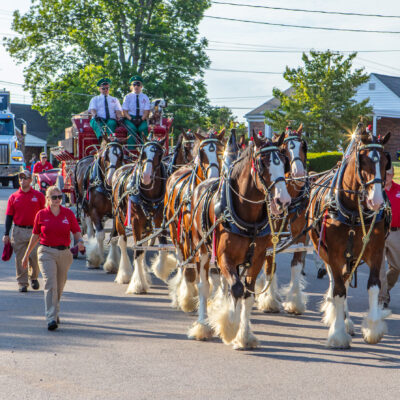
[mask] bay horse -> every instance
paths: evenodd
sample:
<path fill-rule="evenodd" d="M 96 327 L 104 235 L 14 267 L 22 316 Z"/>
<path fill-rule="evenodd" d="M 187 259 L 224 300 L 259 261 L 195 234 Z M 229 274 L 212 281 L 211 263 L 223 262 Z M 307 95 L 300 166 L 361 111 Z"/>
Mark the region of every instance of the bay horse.
<path fill-rule="evenodd" d="M 349 348 L 351 343 L 351 337 L 354 333 L 354 325 L 350 318 L 347 303 L 347 293 L 351 278 L 361 259 L 369 266 L 370 270 L 367 287 L 369 295 L 369 310 L 362 324 L 363 339 L 368 343 L 376 343 L 380 341 L 386 330 L 384 319 L 387 315 L 378 304 L 378 294 L 381 283 L 379 277 L 386 233 L 390 224 L 390 207 L 385 199 L 384 189 L 385 171 L 390 165 L 389 159 L 384 150 L 384 144 L 390 139 L 390 133 L 378 139 L 366 132 L 363 124 L 359 123 L 353 137 L 352 143 L 343 159 L 340 167 L 334 172 L 319 179 L 310 194 L 310 202 L 309 223 L 313 224 L 310 236 L 316 250 L 324 262 L 330 278 L 330 284 L 322 309 L 324 313 L 323 322 L 329 326 L 327 345 L 332 348 Z"/>
<path fill-rule="evenodd" d="M 190 130 L 187 131 L 183 130 L 179 136 L 173 152 L 168 163 L 168 175 L 170 175 L 175 171 L 181 167 L 187 165 L 193 161 L 193 157 L 192 153 L 194 145 L 195 137 Z"/>
<path fill-rule="evenodd" d="M 227 174 L 219 179 L 209 179 L 200 184 L 193 192 L 193 204 L 199 205 L 193 213 L 193 222 L 192 227 L 193 245 L 200 246 L 196 262 L 199 279 L 198 284 L 199 300 L 198 319 L 188 332 L 188 336 L 197 340 L 207 339 L 214 332 L 220 336 L 225 344 L 233 343 L 235 349 L 255 348 L 258 342 L 250 328 L 250 315 L 253 304 L 256 279 L 264 263 L 266 251 L 278 238 L 273 231 L 275 224 L 272 220 L 272 215 L 279 216 L 284 212 L 291 201 L 285 184 L 285 158 L 279 148 L 285 138 L 283 134 L 276 144 L 254 135 L 253 142 L 234 163 Z M 225 281 L 230 286 L 219 291 L 220 296 L 213 299 L 208 309 L 209 318 L 207 321 L 207 306 L 210 289 L 208 274 L 213 257 L 220 270 Z M 210 230 L 222 217 L 221 222 L 216 225 L 209 243 L 205 241 Z"/>
<path fill-rule="evenodd" d="M 191 254 L 191 235 L 190 230 L 192 202 L 192 192 L 198 184 L 208 178 L 218 177 L 221 169 L 220 162 L 224 146 L 223 139 L 225 131 L 217 132 L 211 131 L 205 135 L 198 131 L 194 133 L 196 139 L 193 151 L 194 159 L 193 165 L 180 168 L 170 176 L 167 182 L 167 189 L 164 201 L 165 207 L 165 217 L 168 221 L 175 216 L 174 220 L 169 224 L 170 236 L 176 249 L 178 264 L 178 270 L 176 276 L 167 281 L 172 270 L 164 268 L 153 268 L 154 274 L 168 283 L 170 296 L 172 300 L 172 306 L 187 312 L 192 311 L 196 308 L 196 292 L 195 281 L 196 273 L 194 264 L 188 264 L 183 271 L 180 265 Z"/>
<path fill-rule="evenodd" d="M 305 246 L 308 241 L 308 236 L 305 234 L 301 235 L 307 226 L 306 210 L 309 202 L 309 193 L 310 185 L 307 174 L 307 144 L 302 135 L 302 125 L 295 131 L 290 126 L 285 130 L 283 142 L 280 147 L 282 153 L 286 156 L 289 163 L 286 173 L 287 181 L 287 189 L 292 201 L 288 207 L 288 227 L 291 234 L 291 238 L 299 238 L 292 243 Z M 261 288 L 265 286 L 265 276 L 268 281 L 272 278 L 269 290 L 257 297 L 257 306 L 259 310 L 266 312 L 278 312 L 283 308 L 286 312 L 298 315 L 304 313 L 306 306 L 306 296 L 303 291 L 304 283 L 303 284 L 302 272 L 304 268 L 306 252 L 303 252 L 294 252 L 291 263 L 291 279 L 289 285 L 285 290 L 286 294 L 286 298 L 283 304 L 278 290 L 277 275 L 272 273 L 272 256 L 268 256 L 265 265 L 265 275 L 260 273 L 262 279 L 258 284 Z M 290 180 L 290 178 L 305 178 L 303 179 Z"/>
<path fill-rule="evenodd" d="M 131 226 L 134 245 L 138 242 L 151 234 L 155 229 L 160 227 L 163 219 L 163 204 L 167 175 L 163 160 L 165 139 L 161 140 L 150 140 L 143 145 L 137 163 L 126 165 L 117 170 L 113 178 L 113 195 L 115 222 L 115 228 L 118 235 L 118 245 L 121 251 L 121 257 L 118 272 L 115 281 L 119 283 L 129 283 L 126 293 L 147 293 L 150 285 L 150 277 L 144 264 L 145 254 L 143 250 L 134 251 L 134 267 L 132 275 L 132 266 L 127 251 L 127 235 L 126 228 Z M 167 242 L 165 236 L 159 237 L 160 244 L 167 244 Z"/>
<path fill-rule="evenodd" d="M 84 222 L 86 226 L 89 242 L 87 249 L 87 264 L 88 268 L 98 268 L 104 262 L 104 243 L 105 235 L 103 222 L 105 218 L 112 218 L 111 185 L 113 174 L 124 163 L 124 154 L 122 145 L 117 141 L 111 141 L 105 139 L 100 149 L 96 155 L 90 155 L 78 161 L 75 170 L 75 192 L 77 196 L 77 212 L 78 217 L 82 209 L 84 213 Z M 103 266 L 104 270 L 109 273 L 115 273 L 118 265 L 118 255 L 116 247 L 116 241 L 112 239 L 110 249 L 106 261 Z M 92 231 L 95 226 L 96 234 Z"/>

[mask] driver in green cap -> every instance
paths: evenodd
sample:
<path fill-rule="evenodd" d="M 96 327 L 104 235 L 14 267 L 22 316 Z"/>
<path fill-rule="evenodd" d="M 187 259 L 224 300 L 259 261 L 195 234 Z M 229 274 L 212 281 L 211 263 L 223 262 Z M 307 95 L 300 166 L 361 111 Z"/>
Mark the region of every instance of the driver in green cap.
<path fill-rule="evenodd" d="M 100 95 L 93 97 L 90 102 L 89 107 L 89 112 L 91 113 L 92 117 L 90 124 L 100 142 L 101 142 L 104 132 L 109 135 L 114 133 L 118 122 L 122 117 L 122 109 L 118 99 L 109 95 L 109 91 L 111 80 L 107 78 L 102 78 L 97 83 L 98 88 L 99 86 Z"/>
<path fill-rule="evenodd" d="M 131 85 L 131 92 L 125 98 L 122 107 L 125 119 L 126 117 L 125 123 L 129 131 L 127 143 L 129 147 L 139 143 L 138 137 L 143 140 L 148 136 L 148 126 L 147 121 L 150 111 L 150 102 L 148 96 L 142 93 L 143 83 L 143 79 L 138 75 L 133 75 L 129 81 Z"/>

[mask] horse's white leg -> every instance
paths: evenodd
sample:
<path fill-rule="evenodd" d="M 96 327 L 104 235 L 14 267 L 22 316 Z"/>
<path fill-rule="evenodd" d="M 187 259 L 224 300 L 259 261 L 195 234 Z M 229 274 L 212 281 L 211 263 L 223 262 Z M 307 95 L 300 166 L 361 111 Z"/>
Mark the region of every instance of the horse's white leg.
<path fill-rule="evenodd" d="M 346 332 L 346 328 L 344 320 L 344 308 L 345 296 L 340 296 L 336 295 L 333 299 L 333 304 L 335 308 L 335 313 L 336 317 L 333 323 L 330 327 L 328 335 L 327 346 L 331 348 L 349 348 L 351 343 L 351 336 Z"/>
<path fill-rule="evenodd" d="M 177 254 L 176 252 L 177 260 L 177 270 L 175 276 L 174 276 L 167 281 L 169 295 L 171 299 L 171 307 L 179 309 L 178 298 L 178 289 L 183 276 L 181 264 L 182 264 L 183 257 L 182 253 L 178 247 L 177 248 Z"/>
<path fill-rule="evenodd" d="M 209 269 L 209 278 L 210 288 L 211 292 L 209 298 L 211 298 L 211 299 L 215 297 L 221 285 L 221 276 L 218 270 L 214 267 Z"/>
<path fill-rule="evenodd" d="M 268 313 L 279 313 L 282 308 L 282 304 L 277 282 L 277 277 L 276 272 L 273 277 L 272 276 L 272 281 L 267 291 L 261 294 L 257 298 L 257 308 L 261 311 Z M 270 275 L 266 277 L 265 283 L 261 290 L 263 290 L 266 284 L 271 280 L 271 276 Z"/>
<path fill-rule="evenodd" d="M 84 218 L 87 231 L 87 236 L 90 240 L 90 238 L 94 238 L 95 234 L 92 222 L 90 217 L 89 216 L 85 216 L 85 218 Z"/>
<path fill-rule="evenodd" d="M 144 263 L 145 253 L 142 253 L 135 258 L 134 263 L 134 270 L 128 287 L 126 293 L 128 294 L 132 293 L 137 294 L 143 294 L 148 292 L 149 288 L 149 277 L 147 276 L 148 272 L 145 268 Z"/>
<path fill-rule="evenodd" d="M 90 238 L 88 242 L 86 247 L 87 255 L 87 268 L 99 268 L 104 261 L 104 247 L 105 231 L 98 231 L 95 238 Z"/>
<path fill-rule="evenodd" d="M 118 239 L 118 245 L 120 249 L 121 253 L 120 261 L 117 275 L 114 282 L 121 284 L 129 283 L 133 270 L 129 257 L 127 250 L 127 242 L 121 234 Z"/>
<path fill-rule="evenodd" d="M 301 273 L 303 266 L 300 261 L 291 267 L 291 280 L 286 290 L 286 300 L 283 304 L 284 310 L 289 313 L 298 315 L 304 313 L 306 309 L 306 302 L 307 298 L 303 290 L 305 285 L 304 282 L 304 278 Z"/>
<path fill-rule="evenodd" d="M 349 335 L 353 336 L 355 335 L 354 330 L 354 324 L 352 320 L 351 319 L 349 312 L 347 297 L 348 290 L 350 283 L 348 279 L 345 284 L 346 290 L 346 296 L 344 306 L 345 318 L 345 322 L 346 330 Z"/>
<path fill-rule="evenodd" d="M 177 294 L 178 304 L 180 309 L 185 312 L 192 312 L 196 310 L 198 306 L 198 294 L 196 284 L 196 280 L 192 281 L 188 281 L 187 277 L 184 275 L 188 272 L 194 272 L 197 276 L 197 270 L 195 264 L 191 263 L 187 264 L 181 280 L 177 289 Z"/>
<path fill-rule="evenodd" d="M 384 318 L 391 314 L 388 312 L 384 312 L 378 304 L 379 287 L 377 285 L 373 285 L 368 289 L 369 299 L 369 312 L 365 317 L 362 324 L 362 332 L 364 339 L 367 343 L 374 344 L 379 342 L 387 331 L 387 327 Z"/>
<path fill-rule="evenodd" d="M 242 300 L 237 301 L 236 302 L 231 294 L 223 295 L 223 289 L 221 289 L 221 296 L 218 300 L 213 302 L 208 309 L 208 312 L 210 324 L 216 334 L 219 335 L 225 344 L 231 343 L 235 338 L 239 329 L 242 304 Z"/>
<path fill-rule="evenodd" d="M 324 325 L 328 326 L 332 325 L 336 317 L 336 313 L 335 308 L 333 302 L 333 277 L 332 272 L 330 266 L 326 263 L 326 270 L 328 274 L 329 280 L 329 287 L 324 297 L 324 300 L 320 307 L 320 311 L 323 312 L 323 316 L 322 320 Z"/>
<path fill-rule="evenodd" d="M 258 341 L 252 332 L 250 322 L 250 318 L 252 307 L 254 303 L 254 296 L 250 295 L 249 297 L 241 299 L 241 301 L 243 304 L 240 317 L 240 323 L 238 332 L 233 342 L 233 348 L 237 350 L 242 350 L 247 349 L 254 348 L 258 346 Z"/>
<path fill-rule="evenodd" d="M 103 266 L 104 271 L 108 273 L 116 273 L 118 269 L 118 265 L 120 260 L 120 256 L 117 247 L 118 237 L 115 237 L 111 238 L 109 251 L 105 262 Z"/>
<path fill-rule="evenodd" d="M 209 294 L 210 289 L 210 285 L 208 280 L 206 274 L 205 266 L 208 260 L 208 255 L 207 254 L 200 256 L 200 271 L 199 282 L 197 286 L 199 295 L 198 320 L 193 324 L 188 333 L 188 337 L 198 340 L 206 340 L 212 336 L 212 329 L 209 325 L 207 319 L 207 301 Z"/>
<path fill-rule="evenodd" d="M 167 282 L 168 278 L 172 271 L 176 269 L 177 265 L 177 262 L 173 255 L 165 251 L 159 251 L 157 256 L 152 262 L 151 269 L 155 276 L 162 280 L 162 281 Z"/>

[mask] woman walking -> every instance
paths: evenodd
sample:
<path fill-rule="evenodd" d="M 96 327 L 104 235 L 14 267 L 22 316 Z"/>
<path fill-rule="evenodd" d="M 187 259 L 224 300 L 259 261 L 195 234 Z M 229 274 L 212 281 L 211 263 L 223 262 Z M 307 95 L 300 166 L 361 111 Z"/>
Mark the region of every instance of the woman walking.
<path fill-rule="evenodd" d="M 70 233 L 72 232 L 76 241 L 78 242 L 78 251 L 84 251 L 84 246 L 78 223 L 75 216 L 72 211 L 60 205 L 62 200 L 62 194 L 58 187 L 52 186 L 46 190 L 46 203 L 47 207 L 38 212 L 35 219 L 31 238 L 23 260 L 24 269 L 28 267 L 29 255 L 40 239 L 40 245 L 38 249 L 38 262 L 40 270 L 44 279 L 44 288 L 45 310 L 46 318 L 48 325 L 48 330 L 54 330 L 58 327 L 59 319 L 58 317 L 60 300 L 67 278 L 67 273 L 73 261 L 73 257 L 69 248 L 70 242 Z"/>

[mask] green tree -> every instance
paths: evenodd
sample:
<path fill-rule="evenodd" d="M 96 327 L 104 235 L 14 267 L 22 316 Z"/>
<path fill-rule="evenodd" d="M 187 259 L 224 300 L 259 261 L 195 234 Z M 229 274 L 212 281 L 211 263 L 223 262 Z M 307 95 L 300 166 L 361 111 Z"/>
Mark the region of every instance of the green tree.
<path fill-rule="evenodd" d="M 226 107 L 210 107 L 209 112 L 208 110 L 207 117 L 204 125 L 208 128 L 214 127 L 218 129 L 222 127 L 226 128 L 230 127 L 232 123 L 236 121 L 236 117 L 233 114 L 230 108 Z"/>
<path fill-rule="evenodd" d="M 186 125 L 189 121 L 201 121 L 208 109 L 208 103 L 203 75 L 210 62 L 205 52 L 206 39 L 198 37 L 198 25 L 210 4 L 210 0 L 36 0 L 25 15 L 14 12 L 13 29 L 21 36 L 10 39 L 4 39 L 7 50 L 17 62 L 28 64 L 24 71 L 25 79 L 25 89 L 29 90 L 33 98 L 33 107 L 42 113 L 47 113 L 50 125 L 57 134 L 70 123 L 71 114 L 87 109 L 90 97 L 98 93 L 94 83 L 101 77 L 108 76 L 112 78 L 114 95 L 120 98 L 129 91 L 128 80 L 132 74 L 141 74 L 145 80 L 145 92 L 152 98 L 164 98 L 168 100 L 170 110 L 174 115 L 176 129 Z M 191 105 L 190 112 L 180 105 Z"/>
<path fill-rule="evenodd" d="M 352 63 L 357 53 L 353 53 L 346 57 L 329 51 L 323 52 L 310 51 L 310 55 L 303 54 L 302 59 L 305 66 L 292 69 L 287 67 L 283 77 L 291 84 L 291 90 L 285 93 L 276 88 L 273 91 L 274 96 L 281 101 L 277 109 L 265 113 L 267 123 L 271 125 L 274 130 L 283 131 L 290 121 L 296 126 L 303 124 L 304 130 L 309 138 L 309 145 L 313 151 L 335 150 L 339 144 L 343 144 L 347 139 L 347 132 L 352 131 L 361 116 L 369 115 L 373 110 L 368 105 L 369 98 L 358 103 L 353 98 L 358 87 L 369 80 L 368 75 L 364 73 L 364 69 L 358 69 L 352 70 Z"/>

